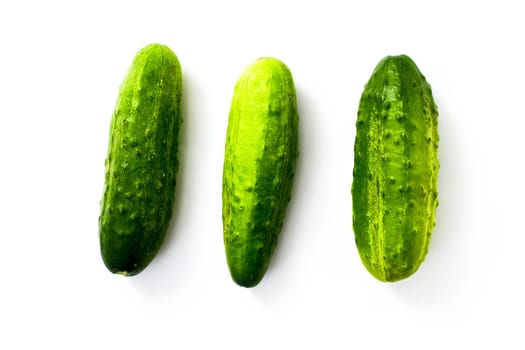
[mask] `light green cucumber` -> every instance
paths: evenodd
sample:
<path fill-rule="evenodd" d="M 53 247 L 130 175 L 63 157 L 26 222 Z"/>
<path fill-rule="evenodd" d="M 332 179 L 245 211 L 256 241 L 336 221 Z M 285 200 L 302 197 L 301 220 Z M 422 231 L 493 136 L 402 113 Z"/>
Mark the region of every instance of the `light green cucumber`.
<path fill-rule="evenodd" d="M 281 230 L 287 206 L 290 199 L 298 150 L 298 116 L 296 106 L 296 97 L 294 84 L 290 70 L 279 60 L 272 58 L 260 58 L 247 67 L 236 84 L 229 114 L 223 173 L 223 208 L 222 212 L 225 250 L 227 261 L 232 278 L 238 284 L 245 287 L 252 287 L 258 284 L 263 277 L 267 269 Z"/>
<path fill-rule="evenodd" d="M 106 162 L 105 184 L 99 220 L 99 235 L 101 252 L 104 263 L 111 272 L 129 276 L 138 274 L 151 262 L 163 242 L 171 217 L 175 194 L 176 176 L 178 168 L 178 137 L 181 124 L 181 105 L 182 83 L 181 69 L 178 59 L 168 47 L 158 44 L 150 44 L 138 52 L 123 82 L 111 123 L 109 146 Z"/>
<path fill-rule="evenodd" d="M 356 244 L 363 264 L 374 277 L 381 281 L 396 281 L 406 278 L 416 271 L 426 256 L 435 222 L 435 213 L 438 202 L 437 190 L 438 168 L 438 112 L 432 96 L 431 88 L 413 61 L 405 55 L 386 57 L 379 63 L 365 87 L 359 106 L 354 153 L 354 166 L 352 190 L 353 206 L 353 222 Z"/>

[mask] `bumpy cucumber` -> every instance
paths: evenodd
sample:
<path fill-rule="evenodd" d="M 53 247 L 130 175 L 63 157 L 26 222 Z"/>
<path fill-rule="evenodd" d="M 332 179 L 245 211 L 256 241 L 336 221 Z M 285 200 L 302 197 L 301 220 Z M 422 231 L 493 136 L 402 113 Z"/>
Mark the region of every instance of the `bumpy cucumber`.
<path fill-rule="evenodd" d="M 290 70 L 279 60 L 272 58 L 261 58 L 247 67 L 236 84 L 229 114 L 223 173 L 223 221 L 224 241 L 227 261 L 232 278 L 238 284 L 245 287 L 252 287 L 258 284 L 265 274 L 278 239 L 291 193 L 298 150 L 298 116 L 296 106 L 296 97 L 294 84 Z"/>
<path fill-rule="evenodd" d="M 168 47 L 158 44 L 152 44 L 139 51 L 132 64 L 122 85 L 111 123 L 109 147 L 106 162 L 105 184 L 99 221 L 99 233 L 101 253 L 104 263 L 111 272 L 129 276 L 139 273 L 152 261 L 164 239 L 172 213 L 178 164 L 178 136 L 181 123 L 181 103 L 182 81 L 180 64 L 176 56 Z"/>
<path fill-rule="evenodd" d="M 363 264 L 373 276 L 382 281 L 395 281 L 406 278 L 416 271 L 426 256 L 435 222 L 435 213 L 438 202 L 437 191 L 438 163 L 438 112 L 432 96 L 431 88 L 415 64 L 408 56 L 388 56 L 379 63 L 365 87 L 359 106 L 354 154 L 354 168 L 352 189 L 353 205 L 353 222 L 356 244 Z"/>

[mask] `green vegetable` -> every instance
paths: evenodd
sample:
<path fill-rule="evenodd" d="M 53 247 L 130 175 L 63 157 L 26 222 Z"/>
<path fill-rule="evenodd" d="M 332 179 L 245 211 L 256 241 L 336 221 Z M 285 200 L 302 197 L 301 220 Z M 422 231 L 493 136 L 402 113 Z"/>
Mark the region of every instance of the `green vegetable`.
<path fill-rule="evenodd" d="M 164 239 L 172 213 L 178 163 L 178 137 L 181 124 L 181 104 L 182 82 L 180 65 L 176 56 L 168 47 L 153 43 L 139 51 L 134 60 L 121 87 L 119 96 L 111 123 L 108 155 L 106 161 L 105 185 L 99 221 L 99 233 L 101 253 L 104 263 L 111 272 L 129 276 L 138 274 L 152 261 Z"/>
<path fill-rule="evenodd" d="M 416 271 L 426 256 L 435 222 L 435 212 L 438 202 L 437 194 L 438 160 L 438 115 L 429 84 L 409 56 L 387 56 L 378 65 L 364 89 L 359 106 L 354 154 L 354 168 L 352 189 L 353 205 L 353 222 L 356 244 L 363 264 L 374 277 L 382 281 L 396 281 L 406 278 Z"/>
<path fill-rule="evenodd" d="M 286 208 L 290 199 L 298 150 L 298 118 L 294 83 L 290 70 L 279 60 L 272 58 L 261 58 L 247 67 L 236 84 L 230 110 L 226 142 L 223 175 L 223 221 L 224 241 L 228 265 L 233 280 L 238 284 L 245 287 L 252 287 L 258 284 L 265 274 L 280 233 L 285 215 Z"/>

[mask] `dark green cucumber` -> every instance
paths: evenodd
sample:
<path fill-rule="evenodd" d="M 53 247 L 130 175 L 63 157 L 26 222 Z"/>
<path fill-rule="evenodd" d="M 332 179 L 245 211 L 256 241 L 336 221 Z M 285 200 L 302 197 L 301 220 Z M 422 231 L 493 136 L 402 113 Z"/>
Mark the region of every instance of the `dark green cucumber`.
<path fill-rule="evenodd" d="M 104 263 L 111 272 L 129 276 L 138 274 L 152 261 L 164 239 L 172 213 L 178 165 L 178 137 L 181 124 L 181 103 L 182 81 L 180 64 L 176 56 L 168 47 L 158 44 L 152 44 L 139 51 L 134 60 L 123 82 L 111 123 L 108 155 L 106 161 L 105 185 L 99 221 L 99 233 L 101 253 Z"/>
<path fill-rule="evenodd" d="M 223 174 L 223 221 L 224 241 L 227 261 L 232 278 L 238 284 L 245 287 L 252 287 L 258 284 L 265 274 L 278 239 L 291 193 L 298 150 L 298 118 L 294 83 L 289 69 L 279 60 L 272 58 L 261 58 L 247 67 L 236 84 L 229 115 Z"/>
<path fill-rule="evenodd" d="M 356 244 L 363 264 L 373 276 L 382 281 L 395 281 L 406 278 L 416 271 L 426 256 L 435 222 L 435 213 L 438 202 L 437 193 L 438 163 L 438 112 L 432 96 L 431 88 L 415 64 L 408 56 L 388 56 L 379 63 L 365 87 L 359 106 L 354 154 L 354 166 L 352 190 L 353 204 L 353 222 Z"/>

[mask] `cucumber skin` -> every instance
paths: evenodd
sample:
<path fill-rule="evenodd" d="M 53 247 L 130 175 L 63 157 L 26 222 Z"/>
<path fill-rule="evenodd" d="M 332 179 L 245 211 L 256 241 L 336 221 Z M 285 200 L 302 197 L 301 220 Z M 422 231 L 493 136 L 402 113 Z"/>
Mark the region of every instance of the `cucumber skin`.
<path fill-rule="evenodd" d="M 431 88 L 415 64 L 408 56 L 386 56 L 378 65 L 363 92 L 359 107 L 354 154 L 354 168 L 352 189 L 353 207 L 353 224 L 356 243 L 362 262 L 371 274 L 380 281 L 396 281 L 406 278 L 416 271 L 426 256 L 435 222 L 435 212 L 438 204 L 437 191 L 437 179 L 439 167 L 438 154 L 438 112 L 432 96 Z"/>
<path fill-rule="evenodd" d="M 182 121 L 181 111 L 182 80 L 180 63 L 175 55 L 168 47 L 158 44 L 150 44 L 138 52 L 123 82 L 111 123 L 109 144 L 106 162 L 105 184 L 99 220 L 99 234 L 101 254 L 106 267 L 112 272 L 130 276 L 140 273 L 153 259 L 164 240 L 172 213 L 175 194 L 176 176 L 178 168 L 178 136 Z"/>
<path fill-rule="evenodd" d="M 294 83 L 290 70 L 279 60 L 272 58 L 260 58 L 247 67 L 236 84 L 229 114 L 223 173 L 222 211 L 224 240 L 227 262 L 232 279 L 240 286 L 253 287 L 261 281 L 267 269 L 283 224 L 286 209 L 290 199 L 298 151 L 298 118 Z"/>

